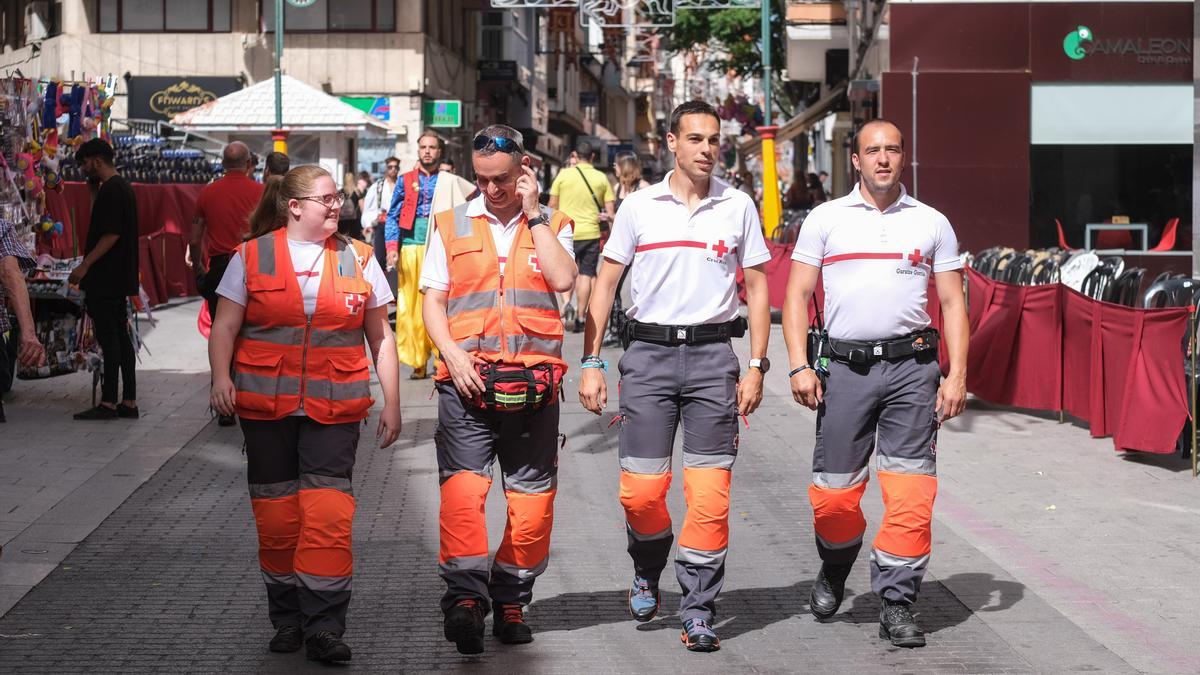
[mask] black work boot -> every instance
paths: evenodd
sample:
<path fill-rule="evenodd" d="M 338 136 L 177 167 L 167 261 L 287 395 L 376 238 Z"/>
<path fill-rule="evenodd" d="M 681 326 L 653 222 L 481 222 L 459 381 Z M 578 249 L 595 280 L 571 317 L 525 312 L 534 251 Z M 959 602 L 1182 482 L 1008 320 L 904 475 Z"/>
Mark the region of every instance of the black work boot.
<path fill-rule="evenodd" d="M 879 638 L 889 640 L 894 646 L 912 648 L 925 646 L 926 642 L 924 634 L 913 617 L 908 604 L 904 603 L 896 603 L 885 600 L 884 605 L 881 610 L 880 621 Z"/>
<path fill-rule="evenodd" d="M 823 563 L 821 569 L 813 583 L 810 595 L 810 610 L 815 617 L 822 621 L 829 619 L 838 611 L 845 595 L 845 583 L 853 565 L 838 565 Z"/>
<path fill-rule="evenodd" d="M 498 603 L 494 605 L 493 616 L 493 633 L 503 644 L 525 644 L 533 641 L 532 631 L 529 626 L 525 623 L 521 605 L 517 603 Z"/>
<path fill-rule="evenodd" d="M 484 630 L 484 613 L 480 602 L 475 599 L 464 599 L 459 601 L 445 613 L 444 622 L 444 635 L 447 640 L 455 643 L 459 653 L 466 654 L 481 654 L 484 650 L 483 634 Z"/>
<path fill-rule="evenodd" d="M 306 657 L 310 660 L 327 663 L 346 662 L 351 661 L 351 650 L 337 635 L 329 631 L 320 631 L 305 640 L 306 648 Z"/>
<path fill-rule="evenodd" d="M 277 632 L 274 637 L 270 640 L 269 646 L 270 652 L 285 653 L 289 653 L 297 651 L 301 648 L 303 641 L 302 631 L 299 626 L 291 625 L 285 625 L 278 628 Z"/>

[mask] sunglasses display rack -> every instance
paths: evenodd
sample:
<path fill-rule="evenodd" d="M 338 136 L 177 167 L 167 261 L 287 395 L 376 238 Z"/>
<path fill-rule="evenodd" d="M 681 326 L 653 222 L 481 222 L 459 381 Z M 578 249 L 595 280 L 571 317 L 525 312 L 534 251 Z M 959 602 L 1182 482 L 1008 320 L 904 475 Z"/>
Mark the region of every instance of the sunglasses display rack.
<path fill-rule="evenodd" d="M 151 135 L 114 132 L 111 137 L 115 153 L 115 164 L 119 172 L 131 182 L 156 184 L 179 183 L 205 184 L 220 176 L 222 170 L 220 162 L 199 149 L 183 146 L 171 140 Z M 63 174 L 67 181 L 81 181 L 86 180 L 73 160 L 64 160 Z"/>

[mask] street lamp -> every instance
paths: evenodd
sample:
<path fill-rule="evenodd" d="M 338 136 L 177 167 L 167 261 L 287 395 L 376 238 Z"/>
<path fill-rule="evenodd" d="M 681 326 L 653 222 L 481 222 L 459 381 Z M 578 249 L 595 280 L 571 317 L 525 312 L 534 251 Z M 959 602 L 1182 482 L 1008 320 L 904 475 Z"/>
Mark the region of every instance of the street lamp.
<path fill-rule="evenodd" d="M 780 224 L 781 216 L 781 203 L 779 191 L 775 158 L 775 137 L 778 127 L 772 125 L 771 99 L 772 85 L 771 38 L 770 13 L 775 0 L 763 0 L 761 4 L 761 48 L 763 68 L 764 116 L 764 126 L 757 128 L 761 138 L 761 149 L 763 168 L 762 214 L 764 227 L 767 236 L 773 236 Z"/>
<path fill-rule="evenodd" d="M 284 36 L 284 0 L 274 0 L 275 10 L 274 22 L 275 26 L 275 56 L 274 73 L 275 95 L 275 127 L 272 131 L 273 147 L 274 151 L 286 154 L 288 133 L 283 127 L 282 108 L 282 93 L 281 64 L 283 52 Z M 287 4 L 299 8 L 305 8 L 314 4 L 317 0 L 287 0 Z"/>

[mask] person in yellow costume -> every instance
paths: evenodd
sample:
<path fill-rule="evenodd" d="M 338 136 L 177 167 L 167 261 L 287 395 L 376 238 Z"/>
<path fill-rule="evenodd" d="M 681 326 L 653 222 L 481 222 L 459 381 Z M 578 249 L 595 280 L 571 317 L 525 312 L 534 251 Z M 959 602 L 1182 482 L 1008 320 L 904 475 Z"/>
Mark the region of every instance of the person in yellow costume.
<path fill-rule="evenodd" d="M 433 345 L 427 334 L 422 317 L 422 300 L 419 288 L 419 281 L 430 230 L 429 221 L 431 213 L 449 210 L 467 201 L 476 191 L 474 184 L 452 173 L 439 170 L 444 155 L 444 140 L 432 130 L 426 130 L 418 139 L 418 165 L 400 178 L 393 192 L 385 223 L 385 242 L 388 271 L 396 270 L 398 276 L 396 326 L 396 338 L 399 362 L 413 369 L 412 379 L 423 379 L 428 376 L 427 365 L 433 351 Z"/>

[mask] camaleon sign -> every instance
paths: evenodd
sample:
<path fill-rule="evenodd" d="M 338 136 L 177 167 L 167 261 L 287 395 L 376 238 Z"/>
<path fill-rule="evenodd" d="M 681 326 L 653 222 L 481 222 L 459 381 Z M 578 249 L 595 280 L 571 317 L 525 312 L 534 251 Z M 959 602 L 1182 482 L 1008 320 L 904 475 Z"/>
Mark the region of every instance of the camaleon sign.
<path fill-rule="evenodd" d="M 1192 59 L 1192 44 L 1190 40 L 1165 37 L 1097 37 L 1089 26 L 1079 25 L 1063 38 L 1063 50 L 1066 56 L 1073 60 L 1082 60 L 1093 55 L 1106 55 L 1124 57 L 1136 57 L 1138 63 L 1145 65 L 1173 65 L 1190 64 Z"/>

